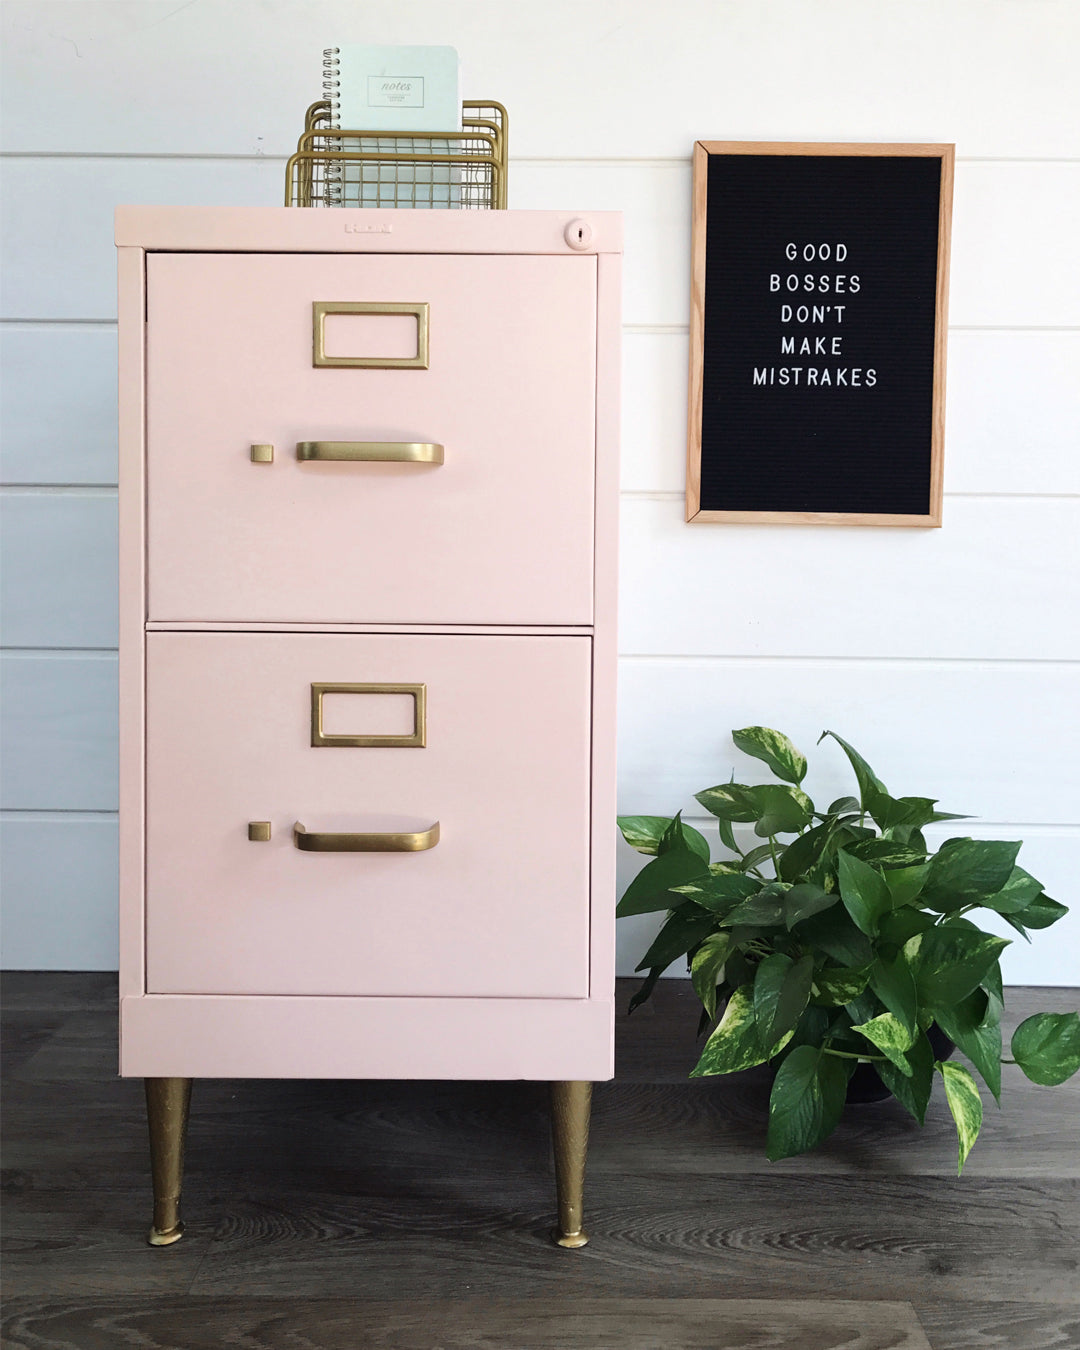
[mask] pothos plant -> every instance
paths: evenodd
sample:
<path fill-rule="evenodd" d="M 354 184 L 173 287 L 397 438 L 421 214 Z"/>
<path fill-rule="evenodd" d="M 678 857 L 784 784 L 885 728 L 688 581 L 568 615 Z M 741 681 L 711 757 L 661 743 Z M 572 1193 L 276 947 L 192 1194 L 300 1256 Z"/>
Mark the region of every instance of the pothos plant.
<path fill-rule="evenodd" d="M 684 955 L 703 1010 L 699 1034 L 715 1023 L 691 1077 L 726 1074 L 769 1062 L 776 1067 L 769 1108 L 767 1154 L 772 1161 L 813 1149 L 831 1133 L 842 1115 L 850 1076 L 859 1062 L 871 1064 L 885 1086 L 922 1125 L 935 1079 L 940 1076 L 958 1134 L 960 1171 L 981 1128 L 983 1109 L 978 1083 L 970 1070 L 935 1053 L 934 1023 L 974 1067 L 1000 1106 L 1003 991 L 999 957 L 1008 940 L 983 931 L 967 916 L 980 908 L 995 911 L 1020 934 L 1049 927 L 1068 911 L 1015 861 L 1020 843 L 952 837 L 931 853 L 922 830 L 929 824 L 963 818 L 936 810 L 934 799 L 892 796 L 856 749 L 831 732 L 853 768 L 859 795 L 841 797 L 821 812 L 801 788 L 808 762 L 785 735 L 761 726 L 731 732 L 736 746 L 767 765 L 779 782 L 753 786 L 730 782 L 696 793 L 696 800 L 716 818 L 728 858 L 713 863 L 707 839 L 680 817 L 628 816 L 618 820 L 627 843 L 653 858 L 632 881 L 616 910 L 620 917 L 668 910 L 667 919 L 638 967 L 648 972 L 630 1010 L 648 998 L 661 972 Z M 1059 1084 L 1080 1069 L 1080 1014 L 1039 1013 L 1020 1024 L 1011 1040 L 1012 1060 L 1036 1084 Z M 761 843 L 744 851 L 732 828 L 750 824 Z"/>

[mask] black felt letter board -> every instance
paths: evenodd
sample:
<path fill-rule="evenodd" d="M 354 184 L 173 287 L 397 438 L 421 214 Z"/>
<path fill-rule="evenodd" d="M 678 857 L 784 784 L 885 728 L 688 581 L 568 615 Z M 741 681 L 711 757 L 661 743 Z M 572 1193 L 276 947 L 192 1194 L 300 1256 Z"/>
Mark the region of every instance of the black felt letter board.
<path fill-rule="evenodd" d="M 788 153 L 720 152 L 699 143 L 695 157 L 694 279 L 688 519 L 837 519 L 837 523 L 940 524 L 940 465 L 943 422 L 945 290 L 952 159 L 950 146 L 837 146 L 822 154 L 813 146 L 785 147 Z"/>

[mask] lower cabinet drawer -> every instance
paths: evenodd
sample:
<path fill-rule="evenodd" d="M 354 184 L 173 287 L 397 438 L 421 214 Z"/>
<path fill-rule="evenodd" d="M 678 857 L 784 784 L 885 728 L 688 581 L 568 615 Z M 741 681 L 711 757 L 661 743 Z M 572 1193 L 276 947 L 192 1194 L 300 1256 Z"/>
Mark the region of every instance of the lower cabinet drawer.
<path fill-rule="evenodd" d="M 148 993 L 584 998 L 588 995 L 590 638 L 580 637 L 259 634 L 155 632 L 147 635 L 147 818 L 146 901 Z"/>

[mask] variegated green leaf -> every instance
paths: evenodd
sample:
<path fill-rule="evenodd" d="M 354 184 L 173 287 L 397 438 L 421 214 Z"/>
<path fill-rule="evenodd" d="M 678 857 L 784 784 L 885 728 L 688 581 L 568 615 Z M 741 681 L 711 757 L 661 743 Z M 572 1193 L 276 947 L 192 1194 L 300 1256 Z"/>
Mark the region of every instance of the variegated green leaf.
<path fill-rule="evenodd" d="M 897 868 L 887 868 L 883 874 L 890 896 L 893 908 L 896 909 L 913 904 L 922 890 L 930 871 L 930 862 Z"/>
<path fill-rule="evenodd" d="M 906 1058 L 906 1052 L 913 1046 L 915 1038 L 912 1032 L 892 1013 L 886 1012 L 852 1028 L 870 1040 L 905 1076 L 910 1076 L 912 1069 Z"/>
<path fill-rule="evenodd" d="M 845 845 L 846 851 L 877 868 L 886 869 L 897 869 L 919 866 L 925 862 L 925 854 L 920 850 L 889 838 L 873 837 Z"/>
<path fill-rule="evenodd" d="M 891 963 L 880 958 L 871 966 L 870 983 L 875 994 L 888 1011 L 894 1014 L 913 1035 L 917 1026 L 917 992 L 913 974 L 902 951 Z"/>
<path fill-rule="evenodd" d="M 982 901 L 983 906 L 994 910 L 1004 915 L 1020 913 L 1043 893 L 1043 884 L 1022 868 L 1014 866 L 1007 882 L 1001 890 Z"/>
<path fill-rule="evenodd" d="M 737 854 L 741 851 L 735 839 L 732 825 L 730 821 L 723 818 L 717 818 L 719 836 L 721 841 L 730 852 Z"/>
<path fill-rule="evenodd" d="M 793 1030 L 808 1001 L 813 975 L 813 956 L 807 955 L 796 961 L 783 953 L 773 953 L 759 963 L 754 980 L 754 1009 L 761 1039 L 766 1043 L 773 1043 L 786 1032 Z"/>
<path fill-rule="evenodd" d="M 949 1008 L 939 1008 L 935 1014 L 935 1019 L 941 1029 L 974 1065 L 1000 1105 L 1001 1084 L 1002 1035 L 1000 1026 L 1001 1002 L 980 987 L 959 1003 Z"/>
<path fill-rule="evenodd" d="M 1018 912 L 1003 914 L 1003 918 L 1026 937 L 1026 929 L 1042 930 L 1051 926 L 1069 912 L 1067 907 L 1043 893 L 1038 896 L 1024 909 Z"/>
<path fill-rule="evenodd" d="M 833 843 L 836 830 L 835 822 L 827 821 L 803 833 L 787 845 L 780 860 L 779 875 L 784 880 L 794 882 L 804 877 L 834 850 Z"/>
<path fill-rule="evenodd" d="M 697 829 L 683 822 L 681 810 L 670 822 L 658 842 L 658 853 L 662 855 L 670 851 L 688 849 L 709 864 L 711 853 L 709 843 Z"/>
<path fill-rule="evenodd" d="M 755 834 L 762 838 L 801 831 L 811 821 L 813 814 L 813 804 L 809 797 L 797 787 L 777 784 L 771 784 L 752 788 L 759 806 L 758 818 L 755 827 Z"/>
<path fill-rule="evenodd" d="M 709 812 L 725 822 L 750 823 L 756 820 L 760 813 L 758 804 L 753 795 L 753 789 L 747 786 L 733 783 L 728 783 L 709 788 L 695 794 L 695 799 Z"/>
<path fill-rule="evenodd" d="M 892 900 L 887 886 L 880 871 L 845 851 L 841 851 L 838 856 L 838 872 L 840 891 L 844 904 L 855 923 L 862 932 L 871 937 L 877 936 L 880 919 L 892 909 Z"/>
<path fill-rule="evenodd" d="M 920 1008 L 951 1007 L 967 997 L 979 984 L 998 959 L 1008 941 L 982 932 L 963 919 L 936 926 L 914 936 L 904 945 L 903 952 L 915 978 Z"/>
<path fill-rule="evenodd" d="M 1022 1070 L 1031 1081 L 1045 1085 L 1056 1085 L 1065 1081 L 1080 1069 L 1080 1014 L 1073 1012 L 1064 1014 L 1042 1013 L 1030 1017 L 1019 1025 L 1013 1035 L 1011 1045 L 1013 1056 Z"/>
<path fill-rule="evenodd" d="M 879 924 L 879 941 L 902 947 L 913 937 L 926 931 L 935 925 L 935 915 L 907 906 L 901 907 L 882 917 Z"/>
<path fill-rule="evenodd" d="M 765 1062 L 784 1048 L 793 1033 L 789 1031 L 776 1045 L 763 1049 L 757 1031 L 757 1025 L 754 1013 L 752 988 L 744 985 L 733 992 L 720 1022 L 707 1041 L 702 1054 L 690 1077 L 710 1076 L 740 1071 Z"/>
<path fill-rule="evenodd" d="M 725 926 L 747 926 L 778 927 L 784 925 L 784 893 L 786 889 L 782 883 L 769 883 L 757 893 L 742 901 L 719 920 Z"/>
<path fill-rule="evenodd" d="M 887 795 L 887 790 L 864 759 L 853 747 L 832 731 L 823 731 L 818 743 L 826 737 L 831 737 L 841 746 L 853 768 L 860 791 L 860 801 L 863 809 L 867 809 L 874 793 Z"/>
<path fill-rule="evenodd" d="M 933 819 L 936 802 L 930 799 L 910 797 L 895 799 L 883 792 L 873 792 L 865 804 L 868 812 L 883 832 L 899 825 L 909 825 L 919 828 Z"/>
<path fill-rule="evenodd" d="M 636 969 L 640 970 L 658 967 L 663 970 L 694 948 L 713 930 L 715 920 L 711 915 L 692 904 L 686 904 L 672 912 Z"/>
<path fill-rule="evenodd" d="M 663 854 L 652 859 L 631 882 L 619 903 L 616 912 L 621 917 L 664 910 L 672 907 L 671 888 L 695 877 L 708 875 L 707 865 L 702 858 L 688 848 L 683 847 Z"/>
<path fill-rule="evenodd" d="M 702 942 L 692 958 L 691 969 L 692 984 L 710 1019 L 716 1015 L 716 989 L 721 977 L 724 965 L 733 945 L 733 936 L 728 932 L 719 932 L 711 935 Z"/>
<path fill-rule="evenodd" d="M 754 726 L 732 731 L 732 738 L 737 747 L 746 753 L 766 763 L 776 776 L 788 782 L 796 784 L 801 783 L 807 771 L 807 762 L 804 756 L 783 733 L 765 727 Z"/>
<path fill-rule="evenodd" d="M 641 984 L 630 1000 L 628 1006 L 628 1015 L 631 1014 L 649 998 L 662 972 L 660 968 L 656 967 L 650 970 Z"/>
<path fill-rule="evenodd" d="M 797 924 L 792 931 L 793 938 L 797 938 L 805 949 L 827 954 L 838 966 L 856 968 L 869 965 L 874 958 L 874 947 L 870 939 L 856 927 L 847 910 L 842 904 L 838 904 Z"/>
<path fill-rule="evenodd" d="M 921 894 L 921 903 L 940 912 L 951 913 L 973 903 L 981 903 L 1002 890 L 1010 880 L 1020 843 L 966 838 L 955 838 L 946 841 L 931 860 L 930 872 Z"/>
<path fill-rule="evenodd" d="M 802 921 L 833 906 L 841 900 L 838 892 L 828 892 L 821 887 L 812 883 L 801 883 L 793 886 L 784 899 L 784 914 L 786 927 L 790 930 Z"/>
<path fill-rule="evenodd" d="M 729 872 L 719 873 L 711 872 L 691 881 L 672 888 L 678 894 L 693 900 L 698 905 L 718 915 L 726 914 L 733 906 L 758 892 L 763 885 L 760 879 L 747 877 L 740 872 Z"/>
<path fill-rule="evenodd" d="M 770 1098 L 766 1151 L 769 1159 L 775 1161 L 808 1151 L 822 1142 L 834 1129 L 843 1111 L 850 1064 L 837 1057 L 826 1054 L 818 1047 L 803 1045 L 791 1051 L 778 1070 Z"/>
<path fill-rule="evenodd" d="M 813 977 L 816 991 L 816 1001 L 827 1006 L 840 1007 L 854 1000 L 866 989 L 870 977 L 871 965 L 856 968 L 828 967 L 821 970 Z"/>
<path fill-rule="evenodd" d="M 741 860 L 741 869 L 745 872 L 758 867 L 763 863 L 771 861 L 773 850 L 771 844 L 762 844 L 748 851 Z M 778 856 L 782 854 L 783 849 L 778 846 L 776 851 Z"/>
<path fill-rule="evenodd" d="M 874 1068 L 884 1084 L 919 1123 L 923 1124 L 932 1089 L 935 1063 L 934 1053 L 925 1034 L 919 1032 L 912 1047 L 904 1054 L 908 1065 L 904 1071 L 899 1070 L 888 1060 L 876 1061 Z"/>
<path fill-rule="evenodd" d="M 671 822 L 671 818 L 654 816 L 619 816 L 617 820 L 617 824 L 626 842 L 638 852 L 656 856 L 660 839 Z"/>
<path fill-rule="evenodd" d="M 949 1062 L 938 1062 L 937 1067 L 943 1076 L 948 1104 L 956 1125 L 958 1137 L 958 1176 L 962 1171 L 964 1164 L 977 1138 L 982 1123 L 983 1111 L 977 1084 L 969 1071 L 961 1065 Z"/>

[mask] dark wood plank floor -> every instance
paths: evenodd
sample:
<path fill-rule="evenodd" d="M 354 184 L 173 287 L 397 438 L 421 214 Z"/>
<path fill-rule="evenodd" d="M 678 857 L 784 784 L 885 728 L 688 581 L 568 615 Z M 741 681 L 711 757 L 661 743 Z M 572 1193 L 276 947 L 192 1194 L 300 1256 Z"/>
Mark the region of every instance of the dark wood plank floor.
<path fill-rule="evenodd" d="M 1003 1111 L 988 1103 L 985 1130 L 961 1180 L 955 1176 L 956 1139 L 945 1107 L 937 1101 L 922 1132 L 894 1102 L 849 1109 L 833 1140 L 813 1155 L 769 1165 L 763 1154 L 769 1076 L 756 1070 L 734 1079 L 687 1082 L 695 1057 L 696 1002 L 684 981 L 663 982 L 653 1003 L 619 1022 L 618 1078 L 596 1089 L 587 1207 L 591 1246 L 571 1253 L 548 1244 L 554 1198 L 544 1086 L 535 1084 L 208 1081 L 195 1084 L 185 1195 L 188 1235 L 175 1247 L 154 1251 L 144 1245 L 149 1206 L 142 1084 L 115 1078 L 115 976 L 11 973 L 3 985 L 5 1346 L 20 1350 L 164 1349 L 371 1350 L 517 1350 L 835 1350 L 1078 1350 L 1080 1346 L 1080 1082 L 1040 1089 L 1007 1067 Z M 1036 1010 L 1076 1008 L 1078 991 L 1009 990 L 1012 1023 Z"/>

